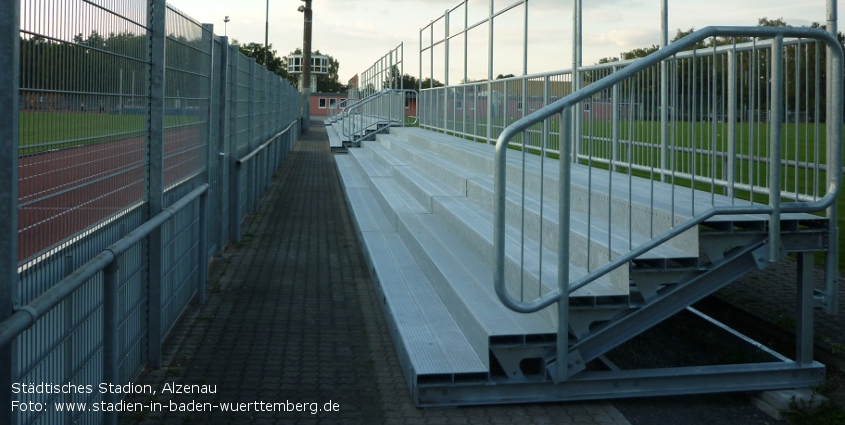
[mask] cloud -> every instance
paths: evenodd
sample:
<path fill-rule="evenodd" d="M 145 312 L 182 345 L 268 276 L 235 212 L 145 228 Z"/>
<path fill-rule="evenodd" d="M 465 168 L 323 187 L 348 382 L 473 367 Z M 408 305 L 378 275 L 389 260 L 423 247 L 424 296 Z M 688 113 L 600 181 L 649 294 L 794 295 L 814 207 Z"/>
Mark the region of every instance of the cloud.
<path fill-rule="evenodd" d="M 590 44 L 597 45 L 610 45 L 625 49 L 648 46 L 655 44 L 660 41 L 660 30 L 655 30 L 634 29 L 632 30 L 611 30 L 606 32 L 595 34 L 591 34 Z"/>

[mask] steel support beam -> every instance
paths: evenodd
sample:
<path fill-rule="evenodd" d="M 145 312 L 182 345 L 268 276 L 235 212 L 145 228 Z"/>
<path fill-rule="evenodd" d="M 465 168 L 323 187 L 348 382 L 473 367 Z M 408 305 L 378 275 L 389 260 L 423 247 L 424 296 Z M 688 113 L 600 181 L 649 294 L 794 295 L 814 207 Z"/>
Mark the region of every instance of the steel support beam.
<path fill-rule="evenodd" d="M 824 375 L 824 365 L 814 362 L 808 366 L 800 366 L 793 362 L 774 362 L 749 364 L 685 367 L 642 370 L 594 372 L 583 372 L 565 382 L 554 384 L 550 382 L 509 384 L 505 383 L 473 385 L 435 386 L 416 388 L 417 405 L 422 407 L 431 406 L 449 406 L 500 403 L 522 403 L 594 400 L 730 392 L 742 392 L 794 388 L 804 388 L 817 386 Z"/>
<path fill-rule="evenodd" d="M 594 333 L 575 343 L 569 350 L 571 356 L 580 355 L 584 362 L 588 362 L 606 353 L 615 347 L 648 329 L 751 271 L 763 268 L 767 263 L 767 243 L 755 243 L 722 262 L 715 268 L 699 275 L 685 283 L 680 283 L 667 289 L 666 293 L 660 294 L 656 300 L 641 308 L 614 320 Z"/>

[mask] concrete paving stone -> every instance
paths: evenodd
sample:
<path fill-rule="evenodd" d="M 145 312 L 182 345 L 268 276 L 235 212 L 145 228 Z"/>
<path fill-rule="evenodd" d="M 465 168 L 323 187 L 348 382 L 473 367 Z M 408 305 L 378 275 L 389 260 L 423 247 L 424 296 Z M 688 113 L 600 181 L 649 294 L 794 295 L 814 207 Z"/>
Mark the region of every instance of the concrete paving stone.
<path fill-rule="evenodd" d="M 340 404 L 341 412 L 299 415 L 286 412 L 183 414 L 164 412 L 142 418 L 121 414 L 120 424 L 175 423 L 380 424 L 440 423 L 445 424 L 519 423 L 524 424 L 630 424 L 612 404 L 605 402 L 466 407 L 447 409 L 418 409 L 413 404 L 357 240 L 322 125 L 313 123 L 310 131 L 302 136 L 263 196 L 256 214 L 246 217 L 243 226 L 244 243 L 229 247 L 212 265 L 209 276 L 219 289 L 210 291 L 206 305 L 191 305 L 163 343 L 164 368 L 144 372 L 138 380 L 156 385 L 175 379 L 169 373 L 179 371 L 185 379 L 203 379 L 218 386 L 215 402 L 335 401 Z M 748 298 L 765 290 L 774 301 L 748 304 L 758 312 L 791 312 L 787 300 L 794 300 L 794 279 L 778 275 L 771 266 L 757 282 L 743 284 L 743 289 L 729 295 Z M 828 318 L 819 320 L 817 315 L 817 333 L 837 341 L 845 341 L 845 325 Z M 173 397 L 179 401 L 190 401 L 191 397 Z M 134 395 L 126 401 L 137 401 Z"/>

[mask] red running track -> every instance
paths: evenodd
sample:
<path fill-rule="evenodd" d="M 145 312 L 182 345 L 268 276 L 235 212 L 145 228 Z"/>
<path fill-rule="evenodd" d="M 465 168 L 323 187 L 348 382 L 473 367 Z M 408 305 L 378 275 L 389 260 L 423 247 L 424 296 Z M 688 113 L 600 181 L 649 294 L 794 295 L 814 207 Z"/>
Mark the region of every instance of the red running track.
<path fill-rule="evenodd" d="M 19 158 L 19 177 L 18 262 L 22 262 L 91 227 L 143 199 L 146 185 L 144 177 L 146 135 L 139 136 L 81 147 L 44 152 Z M 166 131 L 165 136 L 165 186 L 169 185 L 199 170 L 204 162 L 199 126 Z"/>

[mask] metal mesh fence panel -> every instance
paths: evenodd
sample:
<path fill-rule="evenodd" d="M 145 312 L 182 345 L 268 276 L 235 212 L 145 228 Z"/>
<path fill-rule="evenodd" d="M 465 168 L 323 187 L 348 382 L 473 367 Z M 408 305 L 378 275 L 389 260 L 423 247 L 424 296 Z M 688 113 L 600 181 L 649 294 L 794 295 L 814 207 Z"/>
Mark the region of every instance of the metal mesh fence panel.
<path fill-rule="evenodd" d="M 94 391 L 10 394 L 12 384 L 4 385 L 5 396 L 21 402 L 60 403 L 106 401 L 96 388 L 102 382 L 132 381 L 160 345 L 149 338 L 165 336 L 189 302 L 204 286 L 207 258 L 239 238 L 239 222 L 254 205 L 273 172 L 290 149 L 298 131 L 299 95 L 287 82 L 258 66 L 206 26 L 160 0 L 59 0 L 51 2 L 20 0 L 20 30 L 15 39 L 0 42 L 19 44 L 17 97 L 4 98 L 3 110 L 16 111 L 19 124 L 17 181 L 0 182 L 7 189 L 18 187 L 18 224 L 16 234 L 4 235 L 17 241 L 18 280 L 0 283 L 8 286 L 18 315 L 45 294 L 65 293 L 54 304 L 32 316 L 33 323 L 16 331 L 10 368 L 14 382 L 72 383 Z M 13 423 L 100 423 L 100 412 L 70 413 L 47 409 L 12 413 Z M 142 236 L 121 249 L 114 248 L 165 212 L 150 210 L 156 196 L 172 213 L 160 223 L 160 243 Z M 157 98 L 162 103 L 163 131 L 158 133 L 153 114 Z M 164 69 L 162 97 L 155 87 L 155 69 Z M 109 266 L 92 266 L 107 252 L 115 253 Z M 151 30 L 161 24 L 167 36 L 158 43 Z M 164 183 L 157 195 L 152 179 L 160 171 Z M 162 152 L 163 162 L 150 160 L 156 149 Z M 22 326 L 5 319 L 0 327 Z M 161 291 L 151 298 L 152 281 Z M 151 332 L 151 323 L 160 325 L 161 332 Z M 157 59 L 156 46 L 167 54 Z M 288 134 L 271 138 L 287 128 Z"/>

